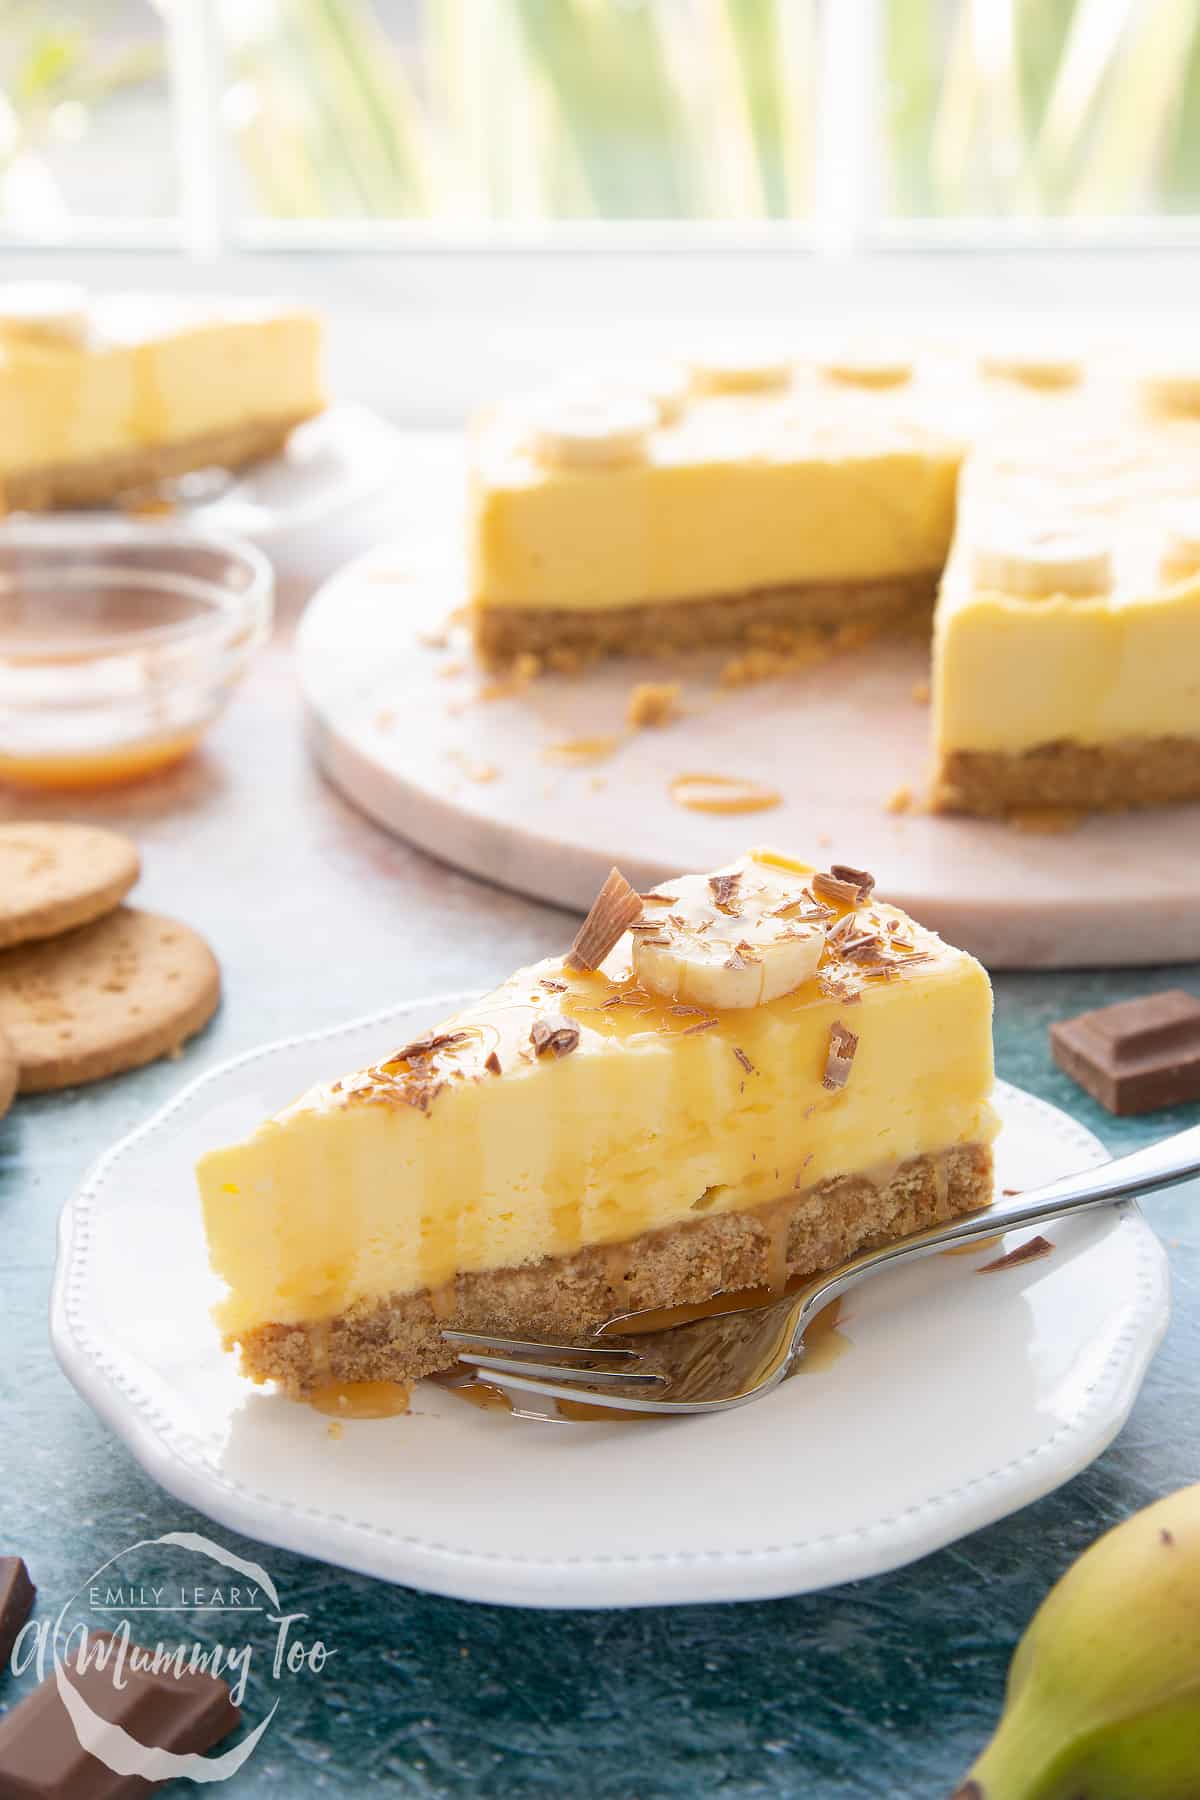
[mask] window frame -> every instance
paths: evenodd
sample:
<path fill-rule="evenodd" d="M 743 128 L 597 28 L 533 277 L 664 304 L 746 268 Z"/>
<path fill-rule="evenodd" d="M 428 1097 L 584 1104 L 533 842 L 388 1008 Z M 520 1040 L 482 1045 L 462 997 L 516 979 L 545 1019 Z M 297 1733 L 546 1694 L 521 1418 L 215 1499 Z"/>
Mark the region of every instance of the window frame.
<path fill-rule="evenodd" d="M 284 255 L 525 256 L 708 256 L 734 252 L 840 258 L 877 254 L 1042 253 L 1073 250 L 1170 251 L 1200 248 L 1200 214 L 1032 219 L 895 217 L 882 209 L 882 149 L 878 105 L 884 0 L 824 0 L 817 10 L 818 116 L 816 120 L 812 212 L 795 221 L 592 220 L 481 224 L 420 220 L 281 220 L 234 217 L 223 180 L 225 59 L 216 7 L 208 0 L 167 0 L 162 11 L 178 207 L 173 218 L 149 220 L 73 216 L 65 230 L 31 236 L 0 225 L 0 245 L 6 252 L 180 252 L 201 263 Z"/>

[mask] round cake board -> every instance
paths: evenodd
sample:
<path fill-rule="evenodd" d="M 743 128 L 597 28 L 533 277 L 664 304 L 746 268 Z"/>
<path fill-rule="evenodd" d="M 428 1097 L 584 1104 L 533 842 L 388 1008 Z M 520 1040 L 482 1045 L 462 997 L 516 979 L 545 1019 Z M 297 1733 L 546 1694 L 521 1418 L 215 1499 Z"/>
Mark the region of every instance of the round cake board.
<path fill-rule="evenodd" d="M 748 687 L 721 686 L 730 651 L 595 663 L 579 675 L 545 674 L 523 685 L 492 679 L 474 663 L 461 621 L 465 582 L 452 523 L 434 517 L 404 545 L 377 549 L 336 575 L 311 601 L 297 639 L 300 675 L 316 757 L 329 778 L 368 815 L 437 856 L 484 879 L 582 912 L 614 863 L 641 889 L 683 871 L 710 871 L 760 843 L 819 865 L 839 860 L 872 870 L 881 893 L 993 968 L 1143 965 L 1200 958 L 1200 807 L 1071 819 L 1053 815 L 1012 823 L 951 818 L 921 810 L 928 779 L 928 645 L 919 639 L 883 639 Z M 756 811 L 698 812 L 680 803 L 681 779 L 704 776 L 777 794 L 777 803 Z M 640 682 L 679 683 L 682 715 L 660 728 L 632 729 L 625 723 L 630 694 Z"/>

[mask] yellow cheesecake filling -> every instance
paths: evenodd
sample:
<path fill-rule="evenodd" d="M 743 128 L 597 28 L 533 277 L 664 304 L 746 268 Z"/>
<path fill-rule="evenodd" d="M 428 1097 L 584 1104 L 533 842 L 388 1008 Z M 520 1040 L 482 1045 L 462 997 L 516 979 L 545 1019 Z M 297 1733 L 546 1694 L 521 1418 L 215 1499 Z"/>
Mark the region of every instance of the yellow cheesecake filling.
<path fill-rule="evenodd" d="M 1200 736 L 1200 436 L 1194 428 L 1149 430 L 1143 424 L 1114 443 L 1071 441 L 975 460 L 965 476 L 958 534 L 935 618 L 933 699 L 935 747 L 940 751 L 1010 752 L 1065 741 L 1094 747 L 1149 738 Z"/>
<path fill-rule="evenodd" d="M 355 1303 L 445 1286 L 457 1273 L 518 1267 L 723 1212 L 756 1207 L 846 1172 L 888 1176 L 907 1159 L 993 1139 L 991 994 L 984 969 L 889 906 L 871 902 L 855 909 L 850 954 L 828 942 L 812 979 L 766 1004 L 723 1011 L 675 1002 L 638 983 L 627 935 L 599 970 L 572 970 L 560 956 L 522 971 L 425 1040 L 354 1076 L 314 1089 L 244 1142 L 206 1155 L 198 1170 L 212 1265 L 229 1289 L 216 1316 L 230 1339 L 266 1323 L 292 1324 L 332 1317 Z M 848 1031 L 856 1040 L 845 1085 L 830 1084 L 831 1056 Z M 855 958 L 852 940 L 870 936 L 882 946 L 880 962 Z"/>
<path fill-rule="evenodd" d="M 44 342 L 0 330 L 0 474 L 67 465 L 146 446 L 206 435 L 242 421 L 299 418 L 319 411 L 324 403 L 320 366 L 321 329 L 317 316 L 301 311 L 231 304 L 205 314 L 200 308 L 133 298 L 97 302 L 88 334 L 79 344 Z"/>
<path fill-rule="evenodd" d="M 692 396 L 679 418 L 654 426 L 622 461 L 559 467 L 537 452 L 529 432 L 512 415 L 485 423 L 476 434 L 471 487 L 471 598 L 477 606 L 587 609 L 696 599 L 806 583 L 872 581 L 942 568 L 951 541 L 960 445 L 906 420 L 883 393 L 828 389 Z"/>

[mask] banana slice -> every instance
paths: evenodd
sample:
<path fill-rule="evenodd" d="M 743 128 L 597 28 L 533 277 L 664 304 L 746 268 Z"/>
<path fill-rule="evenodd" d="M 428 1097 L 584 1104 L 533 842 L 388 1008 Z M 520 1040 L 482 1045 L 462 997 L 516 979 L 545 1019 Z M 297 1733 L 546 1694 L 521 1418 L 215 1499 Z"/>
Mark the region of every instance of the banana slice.
<path fill-rule="evenodd" d="M 631 394 L 650 401 L 656 410 L 659 424 L 674 424 L 682 415 L 686 406 L 689 390 L 688 376 L 682 365 L 666 361 L 648 360 L 600 364 L 590 367 L 578 383 L 570 384 L 580 391 Z"/>
<path fill-rule="evenodd" d="M 911 380 L 915 366 L 911 357 L 898 350 L 852 346 L 839 349 L 817 363 L 818 369 L 826 378 L 849 385 L 873 388 L 884 388 L 902 385 Z"/>
<path fill-rule="evenodd" d="M 23 281 L 0 286 L 0 337 L 38 343 L 78 347 L 86 341 L 88 330 L 88 311 L 86 290 L 78 284 L 53 281 Z"/>
<path fill-rule="evenodd" d="M 1200 412 L 1200 366 L 1183 364 L 1166 366 L 1143 373 L 1140 384 L 1142 396 L 1151 411 L 1167 414 L 1194 414 Z"/>
<path fill-rule="evenodd" d="M 780 351 L 757 349 L 751 344 L 715 346 L 689 357 L 688 368 L 693 389 L 699 393 L 718 394 L 761 392 L 782 389 L 790 385 L 793 373 L 793 361 Z"/>
<path fill-rule="evenodd" d="M 1084 365 L 1079 355 L 1051 346 L 1014 343 L 995 347 L 979 354 L 979 368 L 984 375 L 998 379 L 1014 381 L 1033 388 L 1052 389 L 1077 385 L 1083 379 Z"/>
<path fill-rule="evenodd" d="M 1200 500 L 1182 503 L 1171 511 L 1167 524 L 1167 531 L 1160 563 L 1160 576 L 1164 581 L 1172 583 L 1192 578 L 1200 574 Z"/>
<path fill-rule="evenodd" d="M 531 420 L 533 446 L 539 458 L 555 466 L 580 469 L 610 467 L 638 460 L 645 454 L 648 437 L 658 423 L 659 415 L 651 400 L 637 394 L 563 389 L 548 396 L 534 408 Z"/>
<path fill-rule="evenodd" d="M 722 1010 L 754 1008 L 791 991 L 815 975 L 825 943 L 827 913 L 803 891 L 804 877 L 746 856 L 712 877 L 684 876 L 665 884 L 660 898 L 647 898 L 641 924 L 634 929 L 633 966 L 637 981 L 654 993 L 677 1002 Z"/>
<path fill-rule="evenodd" d="M 1050 527 L 1025 533 L 1017 532 L 985 538 L 971 548 L 971 569 L 974 588 L 1029 598 L 1096 595 L 1110 591 L 1112 583 L 1112 551 L 1106 540 L 1072 527 L 1058 529 Z"/>

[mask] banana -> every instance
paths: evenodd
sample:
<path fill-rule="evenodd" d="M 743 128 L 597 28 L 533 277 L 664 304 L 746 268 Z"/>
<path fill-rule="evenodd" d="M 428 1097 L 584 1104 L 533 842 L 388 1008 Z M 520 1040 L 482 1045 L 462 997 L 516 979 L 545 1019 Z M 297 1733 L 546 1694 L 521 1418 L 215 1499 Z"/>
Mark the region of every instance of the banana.
<path fill-rule="evenodd" d="M 1200 412 L 1200 367 L 1185 362 L 1148 370 L 1141 376 L 1140 387 L 1143 399 L 1151 411 L 1166 414 L 1195 414 Z"/>
<path fill-rule="evenodd" d="M 914 370 L 913 358 L 898 350 L 847 347 L 837 351 L 818 361 L 817 367 L 826 378 L 846 384 L 872 388 L 883 388 L 901 385 L 911 380 Z"/>
<path fill-rule="evenodd" d="M 687 373 L 681 365 L 667 360 L 648 360 L 599 364 L 589 367 L 576 386 L 585 391 L 635 395 L 652 403 L 662 425 L 674 424 L 682 416 L 688 399 L 689 385 Z"/>
<path fill-rule="evenodd" d="M 53 281 L 20 281 L 0 287 L 0 337 L 57 346 L 78 347 L 85 342 L 88 331 L 87 292 L 76 283 Z"/>
<path fill-rule="evenodd" d="M 1183 502 L 1170 514 L 1160 565 L 1160 576 L 1167 582 L 1177 582 L 1200 576 L 1200 501 Z"/>
<path fill-rule="evenodd" d="M 635 977 L 646 988 L 670 1000 L 722 1010 L 750 1008 L 788 993 L 815 975 L 825 943 L 825 917 L 819 904 L 802 893 L 803 877 L 753 857 L 744 857 L 712 877 L 678 877 L 646 901 L 641 924 L 634 929 L 633 963 Z"/>
<path fill-rule="evenodd" d="M 956 1793 L 955 1800 L 1188 1800 L 1200 1790 L 1200 1487 L 1192 1485 L 1139 1512 L 1093 1544 L 1057 1584 L 1032 1619 L 1010 1667 L 1004 1711 L 997 1732 Z"/>
<path fill-rule="evenodd" d="M 1084 367 L 1081 358 L 1064 350 L 1044 345 L 1011 343 L 983 351 L 978 360 L 981 373 L 992 378 L 1014 381 L 1037 389 L 1053 389 L 1077 385 L 1083 379 Z"/>
<path fill-rule="evenodd" d="M 534 408 L 531 417 L 533 447 L 539 458 L 558 467 L 582 469 L 613 466 L 635 461 L 644 455 L 649 436 L 658 424 L 659 415 L 651 400 L 634 393 L 601 392 L 594 389 L 561 389 L 545 396 Z"/>
<path fill-rule="evenodd" d="M 793 374 L 792 360 L 780 352 L 767 349 L 757 349 L 750 343 L 715 346 L 689 358 L 687 366 L 693 389 L 699 393 L 722 394 L 772 391 L 790 386 Z"/>
<path fill-rule="evenodd" d="M 972 580 L 976 591 L 987 590 L 1027 598 L 1097 595 L 1110 591 L 1112 583 L 1112 552 L 1106 541 L 1072 526 L 996 533 L 975 543 L 971 551 Z"/>

